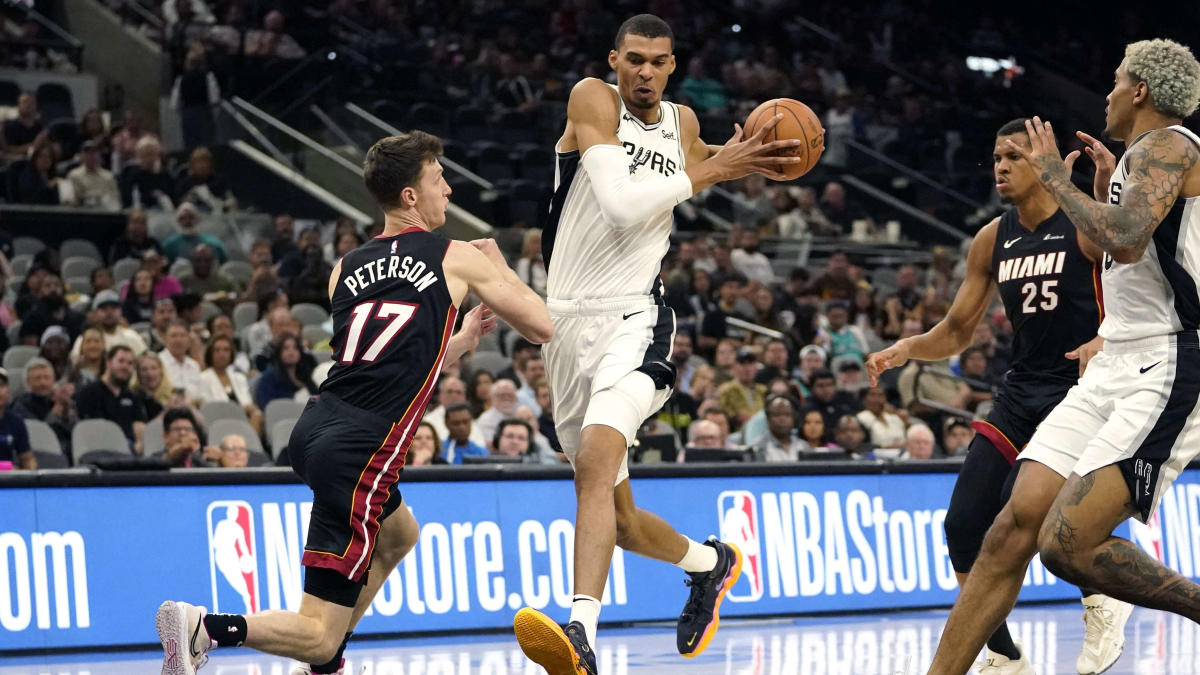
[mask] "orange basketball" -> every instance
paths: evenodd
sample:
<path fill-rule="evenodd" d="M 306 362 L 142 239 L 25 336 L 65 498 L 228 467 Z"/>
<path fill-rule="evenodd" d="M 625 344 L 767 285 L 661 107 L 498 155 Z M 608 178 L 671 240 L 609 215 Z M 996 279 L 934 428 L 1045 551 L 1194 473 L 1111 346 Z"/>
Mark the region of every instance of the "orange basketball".
<path fill-rule="evenodd" d="M 744 126 L 744 137 L 750 137 L 756 134 L 762 124 L 778 113 L 784 116 L 764 137 L 763 143 L 786 139 L 799 139 L 804 142 L 795 148 L 781 150 L 779 154 L 801 157 L 804 161 L 791 164 L 780 164 L 779 171 L 787 175 L 787 181 L 804 175 L 816 164 L 824 149 L 824 130 L 818 117 L 808 106 L 796 100 L 787 98 L 767 100 L 750 113 Z"/>

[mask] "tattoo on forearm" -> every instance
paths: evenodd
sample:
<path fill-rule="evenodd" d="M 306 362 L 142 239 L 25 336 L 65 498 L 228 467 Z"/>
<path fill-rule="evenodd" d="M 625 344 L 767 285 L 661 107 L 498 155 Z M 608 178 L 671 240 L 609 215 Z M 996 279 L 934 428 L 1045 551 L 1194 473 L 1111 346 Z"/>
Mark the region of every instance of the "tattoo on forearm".
<path fill-rule="evenodd" d="M 1129 151 L 1128 162 L 1134 168 L 1125 185 L 1137 184 L 1137 189 L 1127 189 L 1123 192 L 1120 205 L 1110 205 L 1094 200 L 1073 185 L 1065 165 L 1055 161 L 1040 173 L 1041 181 L 1079 231 L 1106 251 L 1125 249 L 1143 250 L 1148 244 L 1156 227 L 1177 196 L 1188 171 L 1200 160 L 1200 154 L 1192 142 L 1180 144 L 1175 131 L 1153 132 Z"/>
<path fill-rule="evenodd" d="M 1143 550 L 1127 540 L 1113 537 L 1100 546 L 1093 560 L 1093 566 L 1103 584 L 1101 590 L 1109 594 L 1145 607 L 1175 612 L 1190 616 L 1200 607 L 1200 586 L 1154 560 Z"/>

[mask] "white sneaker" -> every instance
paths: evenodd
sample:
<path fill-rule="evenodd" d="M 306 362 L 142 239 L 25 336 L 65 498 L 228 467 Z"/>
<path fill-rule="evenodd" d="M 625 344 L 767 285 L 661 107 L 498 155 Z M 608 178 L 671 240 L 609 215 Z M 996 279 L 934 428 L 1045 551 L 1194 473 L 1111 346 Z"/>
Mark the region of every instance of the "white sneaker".
<path fill-rule="evenodd" d="M 1124 627 L 1132 611 L 1132 604 L 1099 594 L 1095 594 L 1083 598 L 1085 630 L 1085 635 L 1081 653 L 1076 662 L 1077 671 L 1082 675 L 1096 675 L 1109 669 L 1120 656 L 1125 642 Z"/>
<path fill-rule="evenodd" d="M 299 664 L 291 670 L 290 675 L 314 675 L 310 664 Z M 334 675 L 346 675 L 346 662 L 343 657 L 339 668 Z"/>
<path fill-rule="evenodd" d="M 985 659 L 978 663 L 977 671 L 983 675 L 1036 675 L 1034 670 L 1025 653 L 1022 646 L 1019 642 L 1014 642 L 1021 655 L 1017 660 L 1013 660 L 1001 654 L 995 652 L 985 647 Z"/>
<path fill-rule="evenodd" d="M 207 653 L 214 644 L 203 625 L 203 618 L 207 613 L 207 609 L 182 602 L 166 601 L 159 607 L 156 617 L 156 627 L 164 652 L 164 660 L 160 675 L 194 675 L 208 660 Z"/>

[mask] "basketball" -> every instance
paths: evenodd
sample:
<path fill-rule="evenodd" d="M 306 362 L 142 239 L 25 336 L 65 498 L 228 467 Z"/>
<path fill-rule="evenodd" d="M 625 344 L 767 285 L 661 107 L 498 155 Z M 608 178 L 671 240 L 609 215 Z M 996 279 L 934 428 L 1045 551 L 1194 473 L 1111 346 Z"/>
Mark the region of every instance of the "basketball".
<path fill-rule="evenodd" d="M 795 148 L 778 151 L 782 155 L 802 157 L 804 161 L 798 163 L 780 165 L 778 170 L 786 175 L 786 180 L 792 180 L 804 175 L 817 163 L 824 149 L 824 130 L 818 117 L 808 106 L 796 100 L 787 98 L 778 98 L 764 102 L 751 112 L 744 125 L 744 136 L 749 137 L 757 133 L 762 124 L 778 114 L 785 116 L 764 136 L 763 143 L 789 139 L 799 139 L 805 142 Z"/>

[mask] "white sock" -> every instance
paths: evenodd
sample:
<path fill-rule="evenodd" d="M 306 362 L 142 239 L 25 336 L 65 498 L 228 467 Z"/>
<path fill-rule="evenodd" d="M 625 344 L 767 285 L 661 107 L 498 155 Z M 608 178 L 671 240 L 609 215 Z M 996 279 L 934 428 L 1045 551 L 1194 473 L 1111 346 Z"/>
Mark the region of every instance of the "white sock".
<path fill-rule="evenodd" d="M 583 625 L 588 642 L 594 652 L 596 648 L 596 637 L 598 618 L 601 607 L 600 601 L 593 597 L 585 595 L 575 595 L 571 607 L 569 622 L 578 621 Z"/>
<path fill-rule="evenodd" d="M 675 564 L 686 572 L 692 573 L 699 572 L 707 572 L 714 569 L 718 561 L 716 549 L 697 542 L 688 538 L 688 550 L 682 559 Z"/>

